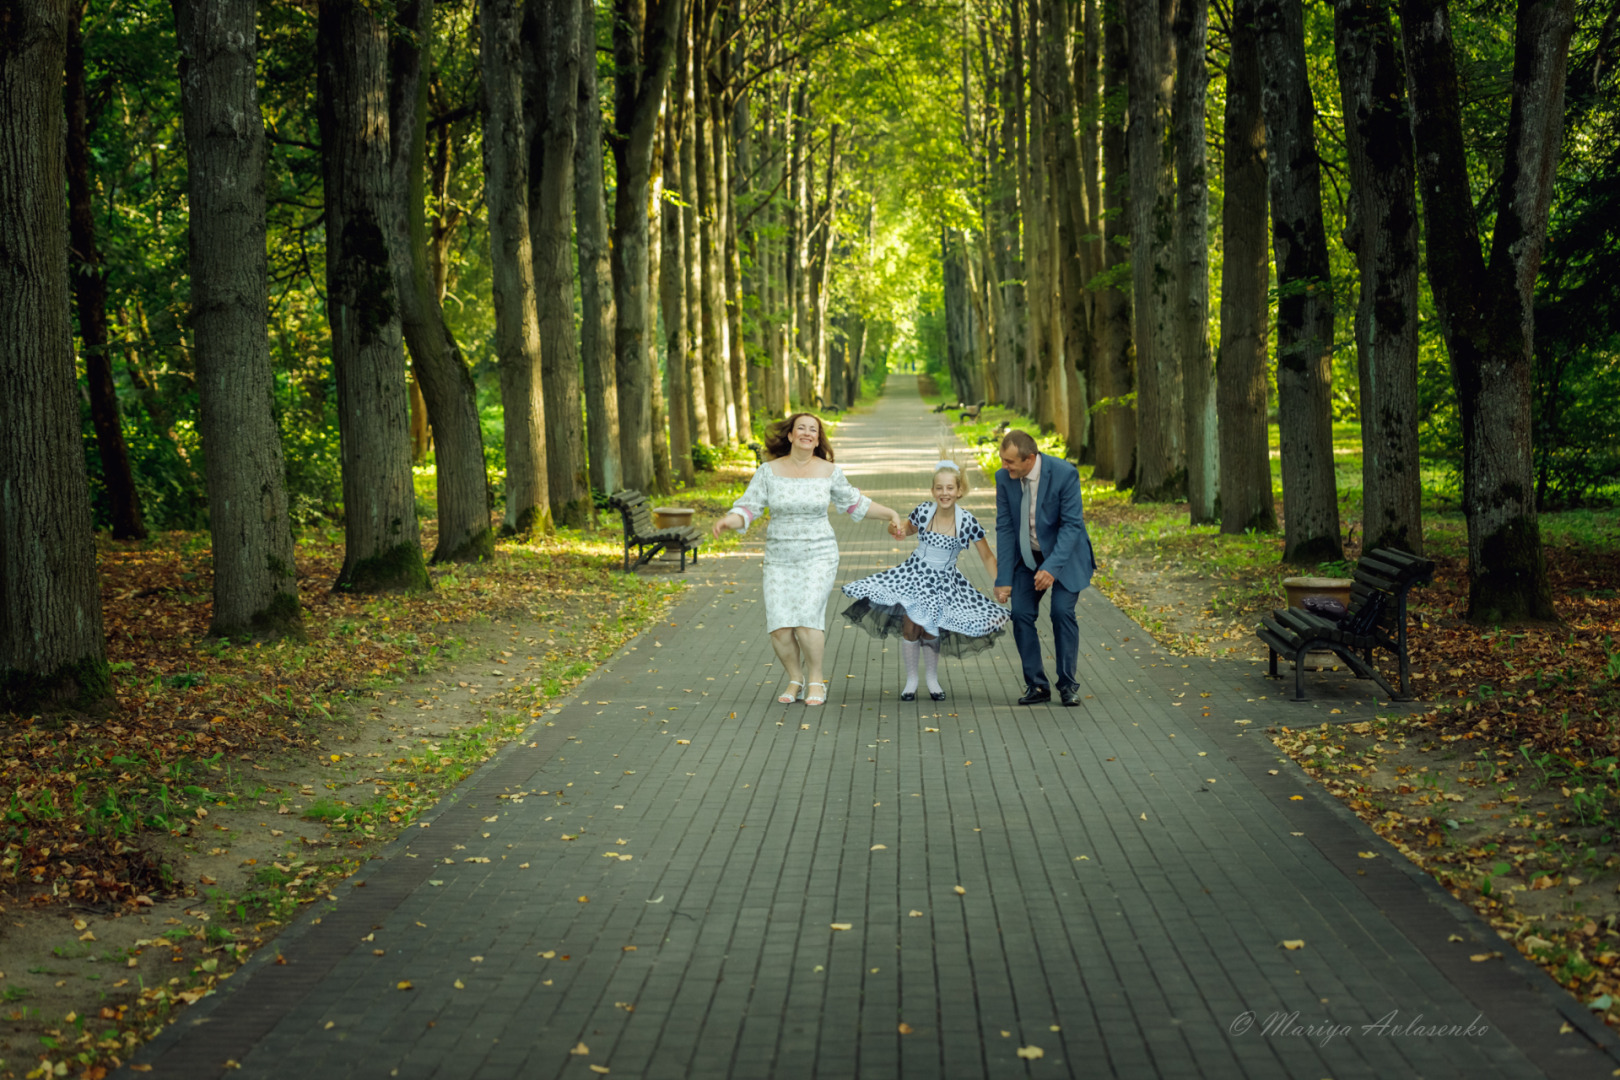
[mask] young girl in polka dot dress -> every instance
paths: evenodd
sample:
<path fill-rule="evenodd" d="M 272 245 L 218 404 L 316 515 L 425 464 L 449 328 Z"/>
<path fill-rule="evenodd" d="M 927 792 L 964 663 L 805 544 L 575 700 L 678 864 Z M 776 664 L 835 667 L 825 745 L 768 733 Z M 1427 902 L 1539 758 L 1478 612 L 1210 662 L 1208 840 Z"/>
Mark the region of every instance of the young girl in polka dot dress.
<path fill-rule="evenodd" d="M 926 656 L 926 678 L 930 697 L 937 702 L 947 697 L 936 678 L 939 654 L 960 656 L 991 647 L 996 637 L 1005 632 L 1008 616 L 1002 608 L 972 586 L 956 565 L 960 552 L 974 546 L 993 582 L 996 574 L 996 557 L 991 551 L 981 524 L 958 501 L 967 494 L 967 483 L 959 467 L 950 461 L 940 461 L 935 468 L 932 489 L 934 500 L 917 505 L 896 535 L 919 535 L 917 549 L 900 565 L 845 585 L 842 591 L 856 602 L 843 612 L 844 617 L 876 637 L 900 636 L 907 677 L 900 699 L 916 700 L 919 654 Z"/>

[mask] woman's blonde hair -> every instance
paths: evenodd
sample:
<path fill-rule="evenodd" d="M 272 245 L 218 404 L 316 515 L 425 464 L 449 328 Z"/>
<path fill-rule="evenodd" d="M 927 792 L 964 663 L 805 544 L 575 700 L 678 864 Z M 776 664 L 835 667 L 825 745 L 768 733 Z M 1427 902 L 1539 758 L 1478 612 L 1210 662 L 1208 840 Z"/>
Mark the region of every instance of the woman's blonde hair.
<path fill-rule="evenodd" d="M 952 460 L 942 459 L 935 466 L 931 483 L 931 489 L 941 473 L 950 473 L 956 481 L 958 500 L 964 497 L 969 493 L 970 485 L 964 470 Z"/>

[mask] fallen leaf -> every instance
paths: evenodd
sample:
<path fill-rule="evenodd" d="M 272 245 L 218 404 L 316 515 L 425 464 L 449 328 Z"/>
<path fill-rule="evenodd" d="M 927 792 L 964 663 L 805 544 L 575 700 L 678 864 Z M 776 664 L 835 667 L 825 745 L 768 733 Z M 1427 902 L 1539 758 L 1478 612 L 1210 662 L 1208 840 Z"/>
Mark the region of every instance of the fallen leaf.
<path fill-rule="evenodd" d="M 965 895 L 966 891 L 964 887 L 960 885 L 955 885 L 953 891 L 958 895 Z"/>
<path fill-rule="evenodd" d="M 1018 1048 L 1017 1052 L 1017 1057 L 1028 1060 L 1037 1060 L 1044 1057 L 1044 1051 L 1040 1047 L 1031 1045 Z"/>
<path fill-rule="evenodd" d="M 831 923 L 830 925 L 832 930 L 837 931 L 847 931 L 852 929 L 853 925 L 852 923 Z"/>
<path fill-rule="evenodd" d="M 485 957 L 481 955 L 477 955 L 469 958 L 471 962 L 476 963 L 480 963 L 484 961 Z"/>
<path fill-rule="evenodd" d="M 461 990 L 465 989 L 465 985 L 460 979 L 456 979 L 453 984 L 455 989 Z"/>
<path fill-rule="evenodd" d="M 413 989 L 413 985 L 411 981 L 407 980 L 404 980 L 397 983 L 397 990 L 404 991 Z"/>
<path fill-rule="evenodd" d="M 882 844 L 873 844 L 869 850 L 874 851 L 883 850 L 887 850 L 886 845 Z"/>
<path fill-rule="evenodd" d="M 1284 939 L 1281 943 L 1284 948 L 1291 951 L 1299 950 L 1305 948 L 1305 942 L 1301 939 Z"/>
<path fill-rule="evenodd" d="M 910 1034 L 915 1030 L 908 1024 L 904 1022 L 898 1023 L 897 1032 L 903 1035 Z"/>
<path fill-rule="evenodd" d="M 574 1056 L 586 1056 L 590 1052 L 588 1046 L 580 1040 L 570 1051 L 570 1054 Z"/>
<path fill-rule="evenodd" d="M 909 912 L 908 917 L 916 918 L 917 917 L 924 917 L 924 912 L 912 908 Z"/>
<path fill-rule="evenodd" d="M 583 896 L 578 897 L 578 903 L 588 903 L 589 901 L 588 896 Z"/>
<path fill-rule="evenodd" d="M 335 1025 L 335 1021 L 328 1020 L 324 1026 L 323 1030 L 328 1030 L 332 1029 Z"/>
<path fill-rule="evenodd" d="M 1379 856 L 1375 853 L 1362 851 L 1357 853 L 1359 858 L 1366 859 L 1375 859 Z"/>
<path fill-rule="evenodd" d="M 541 958 L 548 959 L 554 958 L 556 954 L 554 950 L 547 950 L 536 954 Z"/>

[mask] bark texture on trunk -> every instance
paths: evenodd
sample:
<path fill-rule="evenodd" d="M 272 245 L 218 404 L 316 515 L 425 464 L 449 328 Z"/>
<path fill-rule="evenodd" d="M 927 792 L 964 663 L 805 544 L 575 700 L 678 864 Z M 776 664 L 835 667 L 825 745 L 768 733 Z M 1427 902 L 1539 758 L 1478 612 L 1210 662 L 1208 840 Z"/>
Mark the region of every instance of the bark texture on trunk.
<path fill-rule="evenodd" d="M 540 343 L 528 209 L 528 158 L 523 122 L 522 67 L 520 43 L 520 16 L 516 0 L 482 0 L 480 12 L 481 47 L 480 54 L 485 96 L 484 157 L 486 203 L 488 207 L 495 322 L 495 346 L 503 405 L 506 469 L 503 535 L 521 535 L 552 529 L 541 375 Z"/>
<path fill-rule="evenodd" d="M 430 588 L 420 544 L 411 466 L 410 427 L 398 293 L 394 285 L 389 233 L 396 211 L 391 178 L 387 72 L 388 42 L 386 26 L 358 0 L 324 0 L 320 7 L 317 106 L 322 144 L 327 242 L 327 291 L 342 451 L 346 557 L 335 587 L 360 592 Z"/>
<path fill-rule="evenodd" d="M 1110 403 L 1099 415 L 1097 478 L 1114 481 L 1118 490 L 1134 485 L 1136 445 L 1136 411 L 1126 402 L 1135 391 L 1134 353 L 1130 289 L 1110 284 L 1100 290 L 1098 315 L 1101 353 L 1098 359 L 1099 396 Z M 1104 268 L 1111 282 L 1117 281 L 1121 266 L 1129 261 L 1128 248 L 1131 233 L 1127 141 L 1123 115 L 1106 112 L 1101 136 L 1104 174 Z M 1120 13 L 1109 7 L 1104 28 L 1104 82 L 1107 95 L 1114 96 L 1128 84 L 1126 28 Z"/>
<path fill-rule="evenodd" d="M 651 285 L 648 279 L 651 179 L 654 139 L 675 54 L 683 7 L 681 0 L 614 0 L 614 49 L 616 65 L 616 130 L 610 140 L 615 159 L 616 179 L 612 256 L 617 318 L 615 350 L 621 417 L 621 448 L 626 486 L 649 493 L 657 491 L 652 432 L 656 372 L 650 368 L 648 344 L 655 332 Z"/>
<path fill-rule="evenodd" d="M 699 257 L 701 261 L 701 289 L 699 311 L 701 321 L 704 376 L 713 445 L 720 446 L 735 439 L 735 417 L 729 402 L 728 326 L 725 322 L 725 281 L 720 271 L 717 249 L 718 216 L 714 133 L 706 72 L 695 62 L 694 160 L 696 167 L 695 207 Z"/>
<path fill-rule="evenodd" d="M 1411 122 L 1392 24 L 1386 6 L 1373 0 L 1338 0 L 1335 6 L 1335 39 L 1352 197 L 1344 241 L 1356 255 L 1360 282 L 1355 324 L 1363 443 L 1363 548 L 1391 547 L 1421 554 L 1423 549 L 1418 421 L 1418 227 Z"/>
<path fill-rule="evenodd" d="M 1256 0 L 1255 11 L 1262 66 L 1262 97 L 1268 137 L 1267 157 L 1273 245 L 1278 285 L 1277 375 L 1285 531 L 1284 563 L 1303 565 L 1343 559 L 1333 455 L 1330 399 L 1334 317 L 1328 249 L 1321 210 L 1320 171 L 1313 126 L 1315 110 L 1307 78 L 1302 0 Z"/>
<path fill-rule="evenodd" d="M 268 332 L 267 222 L 263 164 L 265 140 L 256 83 L 256 6 L 253 0 L 183 0 L 175 6 L 188 167 L 190 279 L 200 430 L 205 449 L 214 578 L 211 635 L 226 637 L 303 637 L 280 429 L 277 424 Z"/>
<path fill-rule="evenodd" d="M 656 290 L 661 277 L 662 219 L 664 198 L 661 137 L 664 125 L 659 122 L 651 158 L 653 165 L 649 211 L 648 278 L 652 307 L 652 329 L 647 338 L 647 362 L 652 373 L 653 411 L 652 438 L 655 491 L 674 492 L 674 477 L 671 471 L 668 432 L 668 416 L 663 379 L 660 374 L 660 341 L 656 331 L 657 317 Z"/>
<path fill-rule="evenodd" d="M 66 68 L 67 154 L 71 270 L 93 423 L 114 539 L 144 539 L 146 535 L 139 494 L 134 485 L 127 446 L 123 435 L 108 338 L 107 289 L 104 266 L 96 241 L 89 141 L 90 120 L 87 96 L 81 3 L 71 4 Z"/>
<path fill-rule="evenodd" d="M 594 516 L 586 454 L 580 360 L 574 322 L 573 196 L 579 74 L 581 61 L 580 10 L 574 0 L 558 0 L 552 3 L 528 5 L 525 16 L 526 54 L 529 219 L 541 345 L 541 372 L 547 447 L 548 496 L 553 520 L 557 526 L 576 528 L 588 525 Z"/>
<path fill-rule="evenodd" d="M 412 360 L 412 456 L 428 442 L 419 432 L 419 409 L 432 429 L 435 459 L 438 538 L 432 562 L 478 562 L 494 555 L 494 533 L 475 387 L 466 360 L 444 318 L 441 303 L 441 282 L 430 251 L 425 199 L 427 81 L 421 77 L 431 45 L 433 0 L 408 0 L 397 8 L 397 19 L 409 32 L 395 35 L 391 47 L 391 169 L 395 201 L 391 249 L 395 287 L 399 296 L 402 329 Z"/>
<path fill-rule="evenodd" d="M 688 201 L 689 195 L 681 186 L 680 149 L 678 109 L 667 110 L 662 150 L 663 170 L 667 198 L 661 208 L 660 305 L 664 322 L 669 390 L 668 407 L 672 463 L 680 479 L 689 484 L 695 481 L 695 468 L 692 456 L 692 382 L 688 368 L 686 274 L 681 202 Z"/>
<path fill-rule="evenodd" d="M 1533 368 L 1534 286 L 1540 266 L 1563 123 L 1564 84 L 1574 19 L 1573 0 L 1525 0 L 1517 9 L 1512 101 L 1489 260 L 1482 253 L 1462 134 L 1460 92 L 1448 10 L 1444 0 L 1402 0 L 1402 36 L 1413 111 L 1426 237 L 1426 262 L 1456 385 L 1464 439 L 1464 510 L 1468 524 L 1470 591 L 1468 618 L 1479 625 L 1555 619 L 1534 499 L 1534 472 L 1531 448 L 1531 373 Z"/>
<path fill-rule="evenodd" d="M 603 128 L 596 59 L 595 0 L 580 0 L 580 69 L 578 111 L 578 138 L 575 150 L 575 224 L 578 248 L 582 318 L 581 337 L 590 482 L 597 491 L 612 493 L 622 488 L 619 405 L 614 355 L 614 339 L 616 320 L 606 208 Z"/>
<path fill-rule="evenodd" d="M 1184 422 L 1189 513 L 1192 524 L 1211 524 L 1217 520 L 1218 444 L 1214 374 L 1208 334 L 1209 292 L 1208 240 L 1209 196 L 1206 166 L 1205 101 L 1208 83 L 1206 52 L 1209 0 L 1180 0 L 1173 26 L 1176 72 L 1172 110 L 1172 132 L 1177 179 L 1177 212 L 1175 228 L 1176 309 L 1174 316 L 1184 398 Z"/>
<path fill-rule="evenodd" d="M 1129 153 L 1132 280 L 1137 389 L 1137 456 L 1133 500 L 1139 502 L 1180 501 L 1186 493 L 1182 371 L 1176 354 L 1174 150 L 1170 140 L 1171 98 L 1174 64 L 1170 22 L 1177 0 L 1146 0 L 1128 5 L 1129 59 Z"/>
<path fill-rule="evenodd" d="M 1229 534 L 1278 529 L 1270 463 L 1268 426 L 1269 254 L 1266 135 L 1254 0 L 1235 0 L 1232 9 L 1223 139 L 1225 185 L 1222 228 L 1221 334 L 1217 382 L 1219 407 L 1221 532 Z"/>
<path fill-rule="evenodd" d="M 681 106 L 680 113 L 681 135 L 679 151 L 680 176 L 679 185 L 683 195 L 680 213 L 682 236 L 682 259 L 685 275 L 686 348 L 684 363 L 690 383 L 689 418 L 694 443 L 713 446 L 724 440 L 716 434 L 716 418 L 723 416 L 723 411 L 710 410 L 709 374 L 706 370 L 702 310 L 702 269 L 697 172 L 696 96 L 693 81 L 693 31 L 689 25 L 683 29 L 680 53 Z"/>
<path fill-rule="evenodd" d="M 68 21 L 67 0 L 7 0 L 0 4 L 0 708 L 16 712 L 96 705 L 110 695 L 97 567 L 82 450 L 71 332 L 64 163 L 63 78 Z"/>

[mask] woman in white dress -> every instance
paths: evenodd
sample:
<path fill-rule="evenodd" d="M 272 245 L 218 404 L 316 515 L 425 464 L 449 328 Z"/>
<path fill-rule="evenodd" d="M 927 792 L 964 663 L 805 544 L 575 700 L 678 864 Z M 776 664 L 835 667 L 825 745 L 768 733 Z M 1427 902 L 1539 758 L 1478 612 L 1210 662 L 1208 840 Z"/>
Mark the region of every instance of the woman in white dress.
<path fill-rule="evenodd" d="M 826 606 L 838 570 L 839 553 L 828 515 L 829 504 L 858 522 L 870 514 L 890 523 L 891 532 L 901 528 L 898 512 L 874 502 L 853 487 L 833 462 L 834 454 L 816 415 L 798 412 L 774 427 L 764 443 L 770 457 L 757 469 L 744 495 L 712 527 L 716 538 L 729 529 L 745 530 L 768 506 L 772 514 L 766 537 L 763 573 L 765 612 L 773 647 L 790 681 L 778 702 L 790 704 L 802 694 L 806 705 L 819 706 L 826 702 L 827 685 L 823 668 Z"/>

